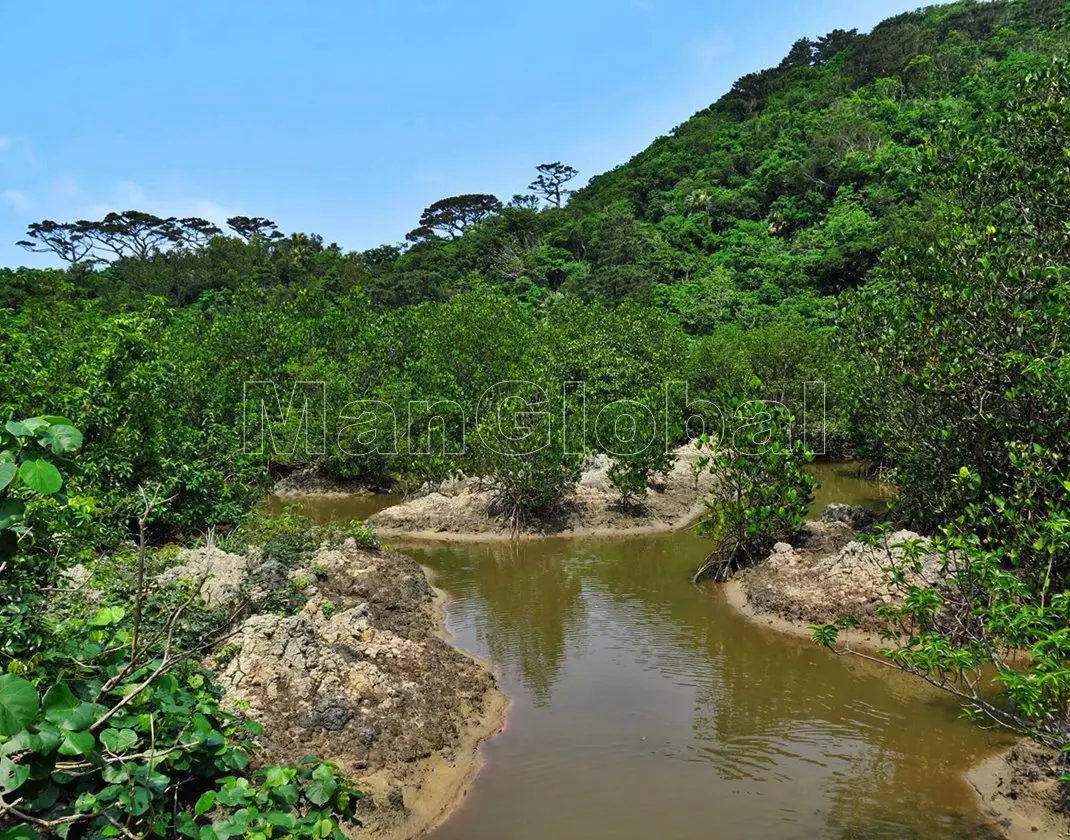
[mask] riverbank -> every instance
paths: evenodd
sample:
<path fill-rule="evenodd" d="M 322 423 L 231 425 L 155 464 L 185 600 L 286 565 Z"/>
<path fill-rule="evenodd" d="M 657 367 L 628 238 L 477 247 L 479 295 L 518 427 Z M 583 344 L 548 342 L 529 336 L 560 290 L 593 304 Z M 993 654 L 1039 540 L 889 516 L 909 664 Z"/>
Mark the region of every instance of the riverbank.
<path fill-rule="evenodd" d="M 1054 753 L 1024 739 L 1010 749 L 990 758 L 968 772 L 965 776 L 977 793 L 981 809 L 1008 840 L 1058 840 L 1070 837 L 1070 815 L 1057 812 L 1059 795 Z"/>
<path fill-rule="evenodd" d="M 779 544 L 763 564 L 743 572 L 722 587 L 725 601 L 748 619 L 779 632 L 806 638 L 811 636 L 810 626 L 828 624 L 841 615 L 851 614 L 859 618 L 860 628 L 840 632 L 840 646 L 873 654 L 890 643 L 879 634 L 883 626 L 876 609 L 894 601 L 890 575 L 885 571 L 891 557 L 901 557 L 904 542 L 923 539 L 913 532 L 903 531 L 882 537 L 879 546 L 870 546 L 854 540 L 855 527 L 864 526 L 846 506 L 830 505 L 818 522 L 809 523 L 797 545 Z M 1012 840 L 1029 837 L 1038 840 L 1055 840 L 1070 837 L 1070 817 L 1058 811 L 1058 786 L 1054 754 L 1025 739 L 1006 752 L 990 757 L 964 775 L 978 796 L 980 810 L 1005 839 Z M 928 578 L 938 573 L 933 560 L 923 558 L 921 575 Z"/>
<path fill-rule="evenodd" d="M 497 690 L 490 666 L 448 643 L 444 628 L 444 596 L 431 586 L 423 569 L 406 555 L 362 548 L 351 538 L 332 547 L 324 545 L 305 562 L 285 574 L 281 583 L 301 588 L 306 601 L 293 615 L 269 613 L 248 617 L 212 663 L 229 700 L 239 704 L 266 729 L 264 761 L 297 762 L 310 753 L 334 761 L 365 796 L 359 804 L 360 836 L 399 840 L 418 837 L 442 820 L 459 804 L 480 767 L 480 745 L 503 728 L 507 699 Z M 271 560 L 263 561 L 257 548 L 240 555 L 209 548 L 183 554 L 184 568 L 213 575 L 213 597 L 222 602 L 240 581 L 278 577 Z"/>
<path fill-rule="evenodd" d="M 633 503 L 624 503 L 607 476 L 611 461 L 605 455 L 587 456 L 578 486 L 564 504 L 560 516 L 551 521 L 528 522 L 517 534 L 506 520 L 489 514 L 495 491 L 488 482 L 476 477 L 426 486 L 417 494 L 370 517 L 367 522 L 382 536 L 444 541 L 486 541 L 553 536 L 589 537 L 662 533 L 686 527 L 706 510 L 705 501 L 712 489 L 712 477 L 706 471 L 696 477 L 693 467 L 703 453 L 691 444 L 677 449 L 673 470 L 652 482 L 647 498 Z"/>

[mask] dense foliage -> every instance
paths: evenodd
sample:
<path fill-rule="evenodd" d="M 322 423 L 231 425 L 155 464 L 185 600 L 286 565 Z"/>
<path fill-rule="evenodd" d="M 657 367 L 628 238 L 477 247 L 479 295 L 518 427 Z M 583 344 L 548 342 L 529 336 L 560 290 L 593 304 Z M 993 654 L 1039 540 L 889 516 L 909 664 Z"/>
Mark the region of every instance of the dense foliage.
<path fill-rule="evenodd" d="M 1070 145 L 1070 74 L 1063 60 L 1025 76 L 1005 111 L 991 117 L 983 134 L 973 134 L 949 124 L 926 151 L 928 179 L 933 186 L 934 225 L 914 246 L 886 252 L 870 284 L 848 303 L 845 334 L 857 381 L 856 421 L 866 432 L 866 447 L 895 466 L 903 513 L 929 526 L 932 543 L 911 545 L 900 564 L 889 558 L 903 601 L 882 611 L 890 623 L 888 661 L 963 698 L 972 712 L 1062 752 L 1064 781 L 1070 782 L 1070 432 L 1066 410 L 1070 402 L 1070 276 L 1066 208 L 1070 190 L 1067 150 Z M 818 641 L 833 646 L 850 616 L 836 626 L 814 628 Z M 923 574 L 925 553 L 936 558 L 940 571 Z M 993 698 L 988 675 L 995 672 L 1000 693 Z"/>
<path fill-rule="evenodd" d="M 140 545 L 131 563 L 101 561 L 99 573 L 110 567 L 107 591 L 83 592 L 89 583 L 48 563 L 48 538 L 34 534 L 25 510 L 62 490 L 63 477 L 55 462 L 65 464 L 82 443 L 80 431 L 57 416 L 8 421 L 0 475 L 4 555 L 0 564 L 0 608 L 5 632 L 0 679 L 0 837 L 32 838 L 45 834 L 85 837 L 187 837 L 204 840 L 238 836 L 267 838 L 276 833 L 294 837 L 343 839 L 339 824 L 354 822 L 358 793 L 329 765 L 314 758 L 300 767 L 253 768 L 251 760 L 263 731 L 258 724 L 222 707 L 222 691 L 197 663 L 253 605 L 240 598 L 232 611 L 208 607 L 199 597 L 206 580 L 172 581 L 160 577 L 147 552 L 144 529 L 164 500 L 156 492 L 141 492 Z"/>
<path fill-rule="evenodd" d="M 561 161 L 541 165 L 528 189 L 508 202 L 484 193 L 445 197 L 424 210 L 404 243 L 348 253 L 312 234 L 284 234 L 264 217 L 233 217 L 226 226 L 130 211 L 74 222 L 40 221 L 26 231 L 25 248 L 52 253 L 65 269 L 0 269 L 0 419 L 9 420 L 0 442 L 0 651 L 10 675 L 2 678 L 0 792 L 40 815 L 66 802 L 60 820 L 140 833 L 165 818 L 161 796 L 182 802 L 172 828 L 229 834 L 239 813 L 249 831 L 326 832 L 325 803 L 348 814 L 348 792 L 329 770 L 246 771 L 248 723 L 221 711 L 211 680 L 182 658 L 148 681 L 136 701 L 179 710 L 138 717 L 110 692 L 152 676 L 167 652 L 135 642 L 133 599 L 60 619 L 40 606 L 39 583 L 135 535 L 144 546 L 239 522 L 273 478 L 302 467 L 405 490 L 466 472 L 494 482 L 497 513 L 514 524 L 558 513 L 586 453 L 605 453 L 622 500 L 635 505 L 672 462 L 665 452 L 705 430 L 722 444 L 709 463 L 727 489 L 701 527 L 720 547 L 711 569 L 723 578 L 800 526 L 812 487 L 801 467 L 808 449 L 854 450 L 891 471 L 900 488 L 897 518 L 926 527 L 951 574 L 943 588 L 922 587 L 904 570 L 905 605 L 887 613 L 910 641 L 889 654 L 891 663 L 926 677 L 952 674 L 980 687 L 967 697 L 979 710 L 1052 746 L 1067 743 L 1066 611 L 1070 365 L 1067 354 L 1070 71 L 1059 57 L 1070 43 L 1070 11 L 1064 0 L 961 0 L 894 17 L 867 34 L 841 31 L 797 42 L 779 66 L 742 77 L 725 96 L 624 165 L 575 190 L 576 170 Z M 1000 707 L 989 705 L 979 676 L 994 664 L 1006 691 Z M 755 417 L 775 418 L 780 436 L 731 442 L 710 430 L 764 434 Z M 188 761 L 200 787 L 167 775 L 166 761 Z M 1032 652 L 1025 670 L 994 654 L 1010 647 Z M 192 729 L 173 718 L 196 706 L 208 722 Z M 284 558 L 301 547 L 280 533 L 269 548 Z M 168 502 L 144 515 L 146 486 Z M 173 591 L 164 616 L 183 602 Z M 84 443 L 76 467 L 64 461 Z"/>

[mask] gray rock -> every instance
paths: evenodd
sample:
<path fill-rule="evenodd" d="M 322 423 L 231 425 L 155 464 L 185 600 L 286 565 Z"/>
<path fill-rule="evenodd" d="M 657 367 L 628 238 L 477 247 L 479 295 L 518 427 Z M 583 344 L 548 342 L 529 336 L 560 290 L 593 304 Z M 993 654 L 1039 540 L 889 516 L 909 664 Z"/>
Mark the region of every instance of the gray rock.
<path fill-rule="evenodd" d="M 330 731 L 339 731 L 345 728 L 346 724 L 352 719 L 354 711 L 349 701 L 343 696 L 329 696 L 320 699 L 315 703 L 309 715 L 309 722 L 311 726 Z"/>
<path fill-rule="evenodd" d="M 877 520 L 876 515 L 865 507 L 834 503 L 827 506 L 821 515 L 820 521 L 827 524 L 840 522 L 846 524 L 855 531 L 863 531 L 873 526 Z"/>

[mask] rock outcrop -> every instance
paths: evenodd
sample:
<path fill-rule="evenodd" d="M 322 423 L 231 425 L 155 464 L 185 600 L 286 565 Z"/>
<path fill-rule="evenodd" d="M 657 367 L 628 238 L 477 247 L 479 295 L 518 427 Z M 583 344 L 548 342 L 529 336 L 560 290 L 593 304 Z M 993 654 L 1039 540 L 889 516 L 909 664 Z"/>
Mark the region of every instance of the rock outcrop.
<path fill-rule="evenodd" d="M 876 613 L 880 606 L 894 603 L 898 596 L 889 567 L 901 560 L 908 545 L 924 541 L 920 535 L 904 530 L 880 536 L 876 546 L 856 540 L 857 532 L 872 527 L 874 516 L 864 509 L 832 504 L 818 521 L 807 524 L 793 545 L 778 543 L 764 563 L 737 576 L 735 585 L 742 587 L 748 608 L 758 614 L 769 614 L 804 627 L 813 624 L 830 623 L 846 613 L 858 617 L 863 631 L 878 632 L 883 623 Z M 932 582 L 941 574 L 936 558 L 922 554 L 920 577 Z"/>
<path fill-rule="evenodd" d="M 437 599 L 419 564 L 400 554 L 361 550 L 351 538 L 338 548 L 321 547 L 304 567 L 281 577 L 304 587 L 307 601 L 297 614 L 258 614 L 247 619 L 210 664 L 217 672 L 229 700 L 238 701 L 265 727 L 266 759 L 294 763 L 310 753 L 334 760 L 366 796 L 361 805 L 362 833 L 395 838 L 414 836 L 440 817 L 462 793 L 478 765 L 478 744 L 500 727 L 504 703 L 488 667 L 449 644 L 441 637 Z M 170 578 L 206 578 L 202 591 L 209 603 L 220 604 L 274 577 L 255 549 L 247 557 L 210 548 L 182 553 L 179 566 L 166 573 Z"/>

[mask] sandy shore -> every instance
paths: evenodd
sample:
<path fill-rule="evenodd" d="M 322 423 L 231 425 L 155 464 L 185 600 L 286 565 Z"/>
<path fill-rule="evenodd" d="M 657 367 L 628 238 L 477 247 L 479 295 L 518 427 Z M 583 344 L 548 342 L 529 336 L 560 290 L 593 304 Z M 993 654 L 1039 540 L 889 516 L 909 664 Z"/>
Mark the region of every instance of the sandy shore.
<path fill-rule="evenodd" d="M 788 619 L 773 613 L 759 611 L 749 600 L 746 586 L 740 580 L 731 580 L 721 586 L 723 596 L 729 605 L 752 621 L 775 631 L 809 640 L 813 637 L 809 622 Z M 854 629 L 840 632 L 840 641 L 854 649 L 871 653 L 876 653 L 888 643 L 876 634 Z"/>
<path fill-rule="evenodd" d="M 1011 749 L 990 758 L 968 772 L 966 777 L 978 795 L 980 809 L 1008 840 L 1057 840 L 1070 837 L 1070 816 L 1056 813 L 1052 807 L 1056 794 L 1056 784 L 1048 766 L 1052 755 L 1028 741 L 1022 741 Z"/>

